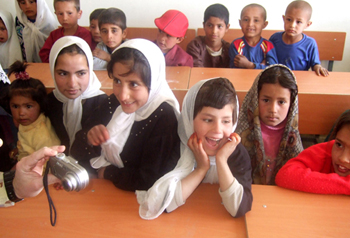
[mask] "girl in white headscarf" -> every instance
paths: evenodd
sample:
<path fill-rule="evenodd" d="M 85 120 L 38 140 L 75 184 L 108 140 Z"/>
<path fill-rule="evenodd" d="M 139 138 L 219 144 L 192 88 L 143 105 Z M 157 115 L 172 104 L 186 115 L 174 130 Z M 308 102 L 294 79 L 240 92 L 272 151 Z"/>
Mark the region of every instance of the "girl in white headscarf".
<path fill-rule="evenodd" d="M 5 10 L 0 10 L 0 63 L 3 69 L 4 69 L 6 73 L 8 69 L 16 60 L 22 61 L 22 56 L 20 47 L 18 39 L 16 35 L 13 18 L 11 13 Z"/>
<path fill-rule="evenodd" d="M 226 210 L 234 217 L 242 216 L 251 209 L 252 200 L 251 187 L 251 167 L 248 153 L 240 142 L 240 137 L 233 132 L 237 124 L 238 112 L 238 100 L 233 86 L 226 78 L 217 78 L 213 79 L 200 81 L 189 90 L 185 97 L 179 122 L 178 133 L 181 140 L 181 156 L 175 169 L 162 177 L 147 191 L 137 191 L 137 199 L 140 204 L 139 213 L 143 219 L 155 219 L 164 211 L 171 212 L 183 204 L 201 182 L 206 183 L 219 183 L 220 187 L 219 192 Z"/>
<path fill-rule="evenodd" d="M 177 117 L 179 113 L 179 105 L 165 78 L 165 62 L 164 57 L 159 48 L 152 42 L 142 39 L 132 39 L 122 44 L 111 56 L 111 60 L 106 68 L 113 81 L 113 93 L 92 117 L 90 127 L 85 128 L 86 130 L 78 133 L 77 138 L 72 148 L 72 154 L 83 166 L 89 166 L 82 161 L 88 160 L 94 169 L 99 169 L 99 177 L 111 180 L 119 188 L 131 191 L 138 189 L 148 189 L 159 178 L 167 172 L 174 168 L 179 157 L 179 139 L 177 133 Z M 88 145 L 93 144 L 94 148 Z"/>
<path fill-rule="evenodd" d="M 52 77 L 55 83 L 55 89 L 48 95 L 49 103 L 49 109 L 48 116 L 62 144 L 66 146 L 65 154 L 69 155 L 70 151 L 70 147 L 74 141 L 76 132 L 80 130 L 87 119 L 107 96 L 100 90 L 101 84 L 97 77 L 93 71 L 93 63 L 92 54 L 89 46 L 86 41 L 78 37 L 72 36 L 65 36 L 56 41 L 51 50 L 50 55 L 50 68 Z"/>
<path fill-rule="evenodd" d="M 23 59 L 28 62 L 42 62 L 39 56 L 39 52 L 51 32 L 52 31 L 58 28 L 58 23 L 56 18 L 49 8 L 44 0 L 16 0 L 16 29 L 17 34 L 21 47 Z"/>

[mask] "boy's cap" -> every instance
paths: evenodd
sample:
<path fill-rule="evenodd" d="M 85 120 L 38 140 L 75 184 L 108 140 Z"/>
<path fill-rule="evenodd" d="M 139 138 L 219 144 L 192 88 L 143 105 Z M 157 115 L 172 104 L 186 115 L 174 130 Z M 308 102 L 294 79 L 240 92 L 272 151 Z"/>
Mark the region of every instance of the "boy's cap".
<path fill-rule="evenodd" d="M 169 10 L 163 14 L 160 18 L 156 18 L 154 22 L 157 27 L 161 30 L 170 35 L 176 37 L 184 37 L 186 33 L 189 24 L 188 21 L 187 17 L 181 12 L 177 10 Z"/>

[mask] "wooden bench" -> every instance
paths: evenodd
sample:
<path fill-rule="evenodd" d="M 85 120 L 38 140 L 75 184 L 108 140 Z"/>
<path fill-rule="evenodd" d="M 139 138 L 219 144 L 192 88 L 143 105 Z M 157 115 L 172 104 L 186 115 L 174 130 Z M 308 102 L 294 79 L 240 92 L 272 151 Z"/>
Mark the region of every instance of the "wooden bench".
<path fill-rule="evenodd" d="M 317 43 L 319 51 L 320 60 L 324 60 L 329 61 L 328 66 L 328 70 L 332 72 L 334 61 L 341 61 L 343 58 L 344 47 L 345 45 L 346 32 L 334 32 L 312 31 L 305 31 L 304 33 L 309 36 L 315 39 Z M 225 35 L 224 40 L 231 43 L 235 39 L 239 38 L 243 36 L 241 29 L 229 29 Z M 281 30 L 262 30 L 262 38 L 269 39 L 271 35 Z M 205 35 L 204 28 L 197 28 L 197 35 Z"/>

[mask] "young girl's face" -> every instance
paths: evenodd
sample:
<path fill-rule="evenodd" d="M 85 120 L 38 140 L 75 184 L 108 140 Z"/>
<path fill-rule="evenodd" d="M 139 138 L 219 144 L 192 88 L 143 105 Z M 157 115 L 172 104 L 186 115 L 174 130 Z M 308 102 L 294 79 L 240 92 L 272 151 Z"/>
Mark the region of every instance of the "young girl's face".
<path fill-rule="evenodd" d="M 350 125 L 348 124 L 342 127 L 338 132 L 335 139 L 335 142 L 332 149 L 332 163 L 335 171 L 338 175 L 342 176 L 346 176 L 350 175 Z"/>
<path fill-rule="evenodd" d="M 36 19 L 37 11 L 37 5 L 36 0 L 19 0 L 18 3 L 20 8 L 25 14 L 29 19 L 34 20 Z"/>
<path fill-rule="evenodd" d="M 74 99 L 80 96 L 87 88 L 89 84 L 89 79 L 90 75 L 87 61 L 86 56 L 81 54 L 75 53 L 65 53 L 57 57 L 56 64 L 54 72 L 56 84 L 59 91 L 65 96 L 70 99 Z"/>
<path fill-rule="evenodd" d="M 2 20 L 0 18 L 0 43 L 5 43 L 8 39 L 8 34 L 7 29 Z"/>
<path fill-rule="evenodd" d="M 259 117 L 262 122 L 269 126 L 275 126 L 279 125 L 283 121 L 284 121 L 287 116 L 289 110 L 291 94 L 289 89 L 283 87 L 277 83 L 276 84 L 264 83 L 259 93 L 258 103 L 259 105 Z"/>
<path fill-rule="evenodd" d="M 40 114 L 40 106 L 36 101 L 32 100 L 32 98 L 18 95 L 11 97 L 10 104 L 11 111 L 15 124 L 17 125 L 19 124 L 25 126 L 29 125 L 36 121 Z"/>
<path fill-rule="evenodd" d="M 233 121 L 232 117 L 233 111 L 233 105 L 227 103 L 222 109 L 218 109 L 211 107 L 204 107 L 196 116 L 193 121 L 194 131 L 197 135 L 198 139 L 202 141 L 203 148 L 208 156 L 215 156 L 218 150 L 226 143 L 228 138 L 232 132 L 233 128 Z"/>
<path fill-rule="evenodd" d="M 138 74 L 134 73 L 129 73 L 130 69 L 128 65 L 127 65 L 118 62 L 113 65 L 113 92 L 116 97 L 120 103 L 123 111 L 128 114 L 133 113 L 147 103 L 148 98 L 149 94 L 148 89 L 142 79 Z"/>

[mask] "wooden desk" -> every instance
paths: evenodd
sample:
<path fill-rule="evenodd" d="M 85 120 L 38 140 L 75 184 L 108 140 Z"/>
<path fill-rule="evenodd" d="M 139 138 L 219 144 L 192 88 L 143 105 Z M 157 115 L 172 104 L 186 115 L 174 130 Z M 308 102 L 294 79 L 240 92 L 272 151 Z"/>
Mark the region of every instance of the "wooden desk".
<path fill-rule="evenodd" d="M 328 134 L 336 119 L 340 116 L 343 111 L 350 108 L 350 72 L 331 72 L 328 77 L 317 76 L 313 71 L 294 71 L 297 80 L 299 92 L 299 131 L 303 134 Z M 236 89 L 241 105 L 248 90 L 249 90 L 255 79 L 261 70 L 241 69 L 228 69 L 206 68 L 192 68 L 190 78 L 189 87 L 193 86 L 197 81 L 204 79 L 216 77 L 226 77 L 232 82 Z"/>
<path fill-rule="evenodd" d="M 78 192 L 57 191 L 50 187 L 50 193 L 57 210 L 57 222 L 55 227 L 51 226 L 49 219 L 49 207 L 45 192 L 41 192 L 37 197 L 26 199 L 13 207 L 0 209 L 1 224 L 0 222 L 1 237 L 85 237 L 179 237 L 246 237 L 245 218 L 232 218 L 221 203 L 221 199 L 218 193 L 218 185 L 202 184 L 187 201 L 185 205 L 168 214 L 163 214 L 155 220 L 148 221 L 141 219 L 138 214 L 139 205 L 133 192 L 128 192 L 115 188 L 111 181 L 94 179 L 85 190 Z"/>
<path fill-rule="evenodd" d="M 299 237 L 303 238 L 308 237 L 334 237 L 338 238 L 345 237 L 349 237 L 350 228 L 349 227 L 350 200 L 349 196 L 341 195 L 323 195 L 306 193 L 289 190 L 275 186 L 257 185 L 252 185 L 253 199 L 253 205 L 252 210 L 246 216 L 247 229 L 249 238 L 270 238 L 291 237 L 295 238 Z"/>

